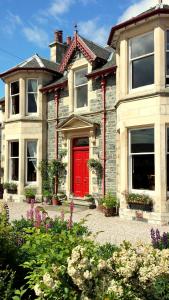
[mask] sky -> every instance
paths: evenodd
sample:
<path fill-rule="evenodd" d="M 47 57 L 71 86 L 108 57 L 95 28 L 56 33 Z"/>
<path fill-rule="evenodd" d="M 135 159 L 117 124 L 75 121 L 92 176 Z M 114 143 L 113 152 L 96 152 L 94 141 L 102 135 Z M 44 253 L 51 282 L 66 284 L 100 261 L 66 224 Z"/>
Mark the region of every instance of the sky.
<path fill-rule="evenodd" d="M 106 45 L 107 40 L 112 26 L 125 20 L 135 16 L 145 10 L 157 4 L 159 0 L 143 0 L 139 1 L 131 0 L 28 0 L 0 0 L 0 73 L 14 66 L 37 53 L 41 56 L 49 59 L 50 55 L 48 44 L 54 41 L 54 30 L 63 30 L 64 39 L 68 36 L 72 36 L 74 31 L 74 25 L 77 24 L 79 34 L 94 41 L 99 44 Z M 4 85 L 2 81 L 0 83 L 0 97 L 4 96 Z M 165 0 L 164 3 L 169 4 L 169 0 Z"/>

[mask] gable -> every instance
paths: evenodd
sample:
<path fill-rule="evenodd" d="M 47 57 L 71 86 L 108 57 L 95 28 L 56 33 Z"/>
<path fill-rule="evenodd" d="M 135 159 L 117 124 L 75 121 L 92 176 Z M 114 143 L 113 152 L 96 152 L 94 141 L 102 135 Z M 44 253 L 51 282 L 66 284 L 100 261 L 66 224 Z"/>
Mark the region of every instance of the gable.
<path fill-rule="evenodd" d="M 90 121 L 89 121 L 83 117 L 83 118 L 79 116 L 73 115 L 72 115 L 63 122 L 60 125 L 59 123 L 58 130 L 61 131 L 69 131 L 74 129 L 78 130 L 77 129 L 93 128 L 97 125 L 96 124 Z"/>

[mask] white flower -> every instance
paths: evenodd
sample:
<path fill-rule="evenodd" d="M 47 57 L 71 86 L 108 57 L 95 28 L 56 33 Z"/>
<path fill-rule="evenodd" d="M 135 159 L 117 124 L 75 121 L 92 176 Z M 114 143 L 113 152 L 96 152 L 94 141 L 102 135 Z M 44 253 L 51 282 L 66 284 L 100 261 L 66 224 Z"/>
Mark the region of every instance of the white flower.
<path fill-rule="evenodd" d="M 107 266 L 107 265 L 106 261 L 105 261 L 101 259 L 100 258 L 97 268 L 98 266 L 98 270 L 101 270 L 106 268 Z"/>
<path fill-rule="evenodd" d="M 86 270 L 83 275 L 84 278 L 87 279 L 91 279 L 92 277 L 92 273 L 87 270 Z"/>
<path fill-rule="evenodd" d="M 43 276 L 43 281 L 46 286 L 50 288 L 52 288 L 54 284 L 54 282 L 49 273 L 45 273 Z"/>
<path fill-rule="evenodd" d="M 39 284 L 36 284 L 34 287 L 34 289 L 36 296 L 43 296 L 43 292 L 41 290 L 39 286 Z"/>

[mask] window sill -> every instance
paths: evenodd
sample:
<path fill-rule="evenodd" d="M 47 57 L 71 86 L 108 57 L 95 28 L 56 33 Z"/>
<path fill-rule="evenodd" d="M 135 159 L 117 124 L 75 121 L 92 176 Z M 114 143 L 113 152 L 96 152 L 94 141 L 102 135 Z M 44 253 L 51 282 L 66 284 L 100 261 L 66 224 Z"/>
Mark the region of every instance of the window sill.
<path fill-rule="evenodd" d="M 89 107 L 87 106 L 88 107 L 78 108 L 74 108 L 74 112 L 78 114 L 82 113 L 87 112 L 89 111 Z"/>
<path fill-rule="evenodd" d="M 139 189 L 131 189 L 130 188 L 129 193 L 136 193 L 142 195 L 140 194 L 145 194 L 149 195 L 154 196 L 155 192 L 155 190 L 147 190 L 141 189 L 143 190 Z"/>

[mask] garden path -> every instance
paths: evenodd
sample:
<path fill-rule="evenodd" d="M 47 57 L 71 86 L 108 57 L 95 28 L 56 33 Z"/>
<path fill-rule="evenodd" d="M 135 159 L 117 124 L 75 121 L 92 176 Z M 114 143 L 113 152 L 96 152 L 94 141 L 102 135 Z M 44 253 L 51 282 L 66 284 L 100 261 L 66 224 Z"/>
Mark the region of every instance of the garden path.
<path fill-rule="evenodd" d="M 163 226 L 147 224 L 147 223 L 139 221 L 132 221 L 120 219 L 119 217 L 105 217 L 101 212 L 96 209 L 92 210 L 85 208 L 75 208 L 73 216 L 73 221 L 80 221 L 85 218 L 86 220 L 86 224 L 89 229 L 94 235 L 98 232 L 100 232 L 98 235 L 94 236 L 95 240 L 102 244 L 108 242 L 116 244 L 120 244 L 123 240 L 127 240 L 133 243 L 138 242 L 136 241 L 150 242 L 150 231 L 153 226 L 154 229 L 158 228 L 162 232 L 169 232 L 169 226 Z M 20 219 L 22 215 L 26 218 L 26 213 L 30 206 L 29 204 L 25 203 L 15 203 L 9 202 L 8 204 L 10 211 L 10 219 L 11 221 L 15 219 Z M 48 205 L 47 209 L 49 216 L 53 218 L 56 216 L 60 216 L 61 207 L 55 206 L 57 207 L 49 206 Z M 65 209 L 65 218 L 68 219 L 68 212 L 69 208 L 67 206 Z"/>

